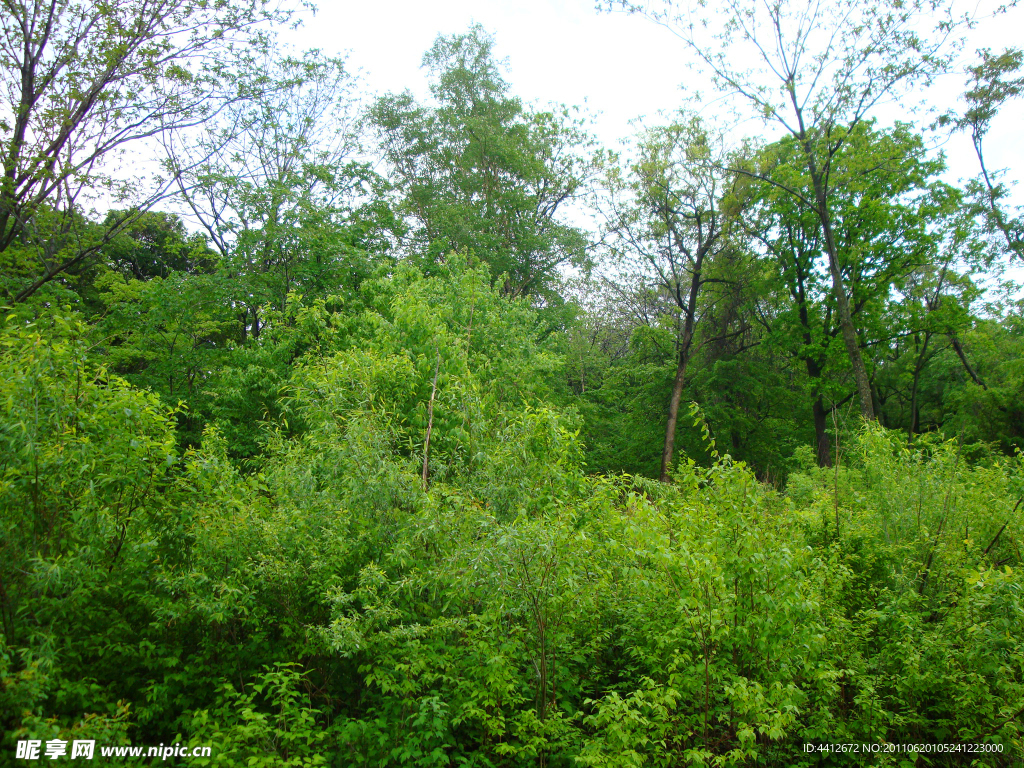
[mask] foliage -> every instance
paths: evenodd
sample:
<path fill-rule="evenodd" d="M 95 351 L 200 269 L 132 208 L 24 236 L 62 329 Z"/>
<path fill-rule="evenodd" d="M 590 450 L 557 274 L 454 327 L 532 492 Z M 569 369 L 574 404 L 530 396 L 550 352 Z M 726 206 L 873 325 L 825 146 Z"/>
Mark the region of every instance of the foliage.
<path fill-rule="evenodd" d="M 1014 211 L 1007 201 L 1012 184 L 1008 185 L 999 180 L 1006 169 L 989 168 L 986 163 L 984 141 L 998 112 L 1012 98 L 1019 97 L 1024 89 L 1024 77 L 1009 77 L 1017 73 L 1024 64 L 1024 53 L 1018 49 L 1008 49 L 996 54 L 987 49 L 979 52 L 980 62 L 967 68 L 969 90 L 964 95 L 969 107 L 963 115 L 941 115 L 937 124 L 951 126 L 955 130 L 969 131 L 981 174 L 980 178 L 972 180 L 969 185 L 975 204 L 975 211 L 984 217 L 993 233 L 998 233 L 1008 251 L 1020 258 L 1024 258 L 1024 243 L 1021 218 L 1013 215 Z"/>
<path fill-rule="evenodd" d="M 131 580 L 161 549 L 151 535 L 151 524 L 161 515 L 166 474 L 176 460 L 171 412 L 156 399 L 87 362 L 81 322 L 54 314 L 46 324 L 34 327 L 8 322 L 0 339 L 0 363 L 3 367 L 2 478 L 0 482 L 0 505 L 3 509 L 0 615 L 7 648 L 4 652 L 4 696 L 9 697 L 6 734 L 102 733 L 105 737 L 122 738 L 128 712 L 125 691 L 114 692 L 96 681 L 118 667 L 113 658 L 95 656 L 130 620 L 117 609 L 130 613 L 134 600 L 120 601 L 110 581 Z M 94 659 L 88 672 L 77 664 L 83 655 Z"/>
<path fill-rule="evenodd" d="M 234 96 L 226 86 L 232 62 L 246 66 L 253 51 L 266 44 L 260 25 L 286 22 L 292 14 L 288 8 L 255 0 L 211 3 L 179 0 L 157 4 L 128 0 L 100 3 L 70 0 L 49 3 L 33 0 L 6 5 L 0 26 L 4 102 L 0 108 L 0 143 L 3 171 L 0 187 L 0 254 L 20 240 L 32 246 L 31 270 L 3 288 L 10 303 L 21 302 L 52 280 L 92 256 L 136 218 L 167 195 L 168 179 L 119 174 L 117 156 L 153 137 L 196 125 Z M 105 194 L 125 209 L 102 228 L 82 227 L 82 212 Z"/>
<path fill-rule="evenodd" d="M 769 145 L 750 140 L 734 155 L 718 151 L 715 125 L 686 118 L 646 132 L 619 167 L 605 154 L 603 243 L 568 218 L 594 167 L 580 129 L 568 115 L 534 111 L 514 96 L 483 30 L 438 39 L 426 57 L 434 101 L 387 95 L 368 114 L 380 147 L 361 146 L 352 113 L 356 85 L 343 62 L 315 52 L 274 58 L 241 40 L 279 6 L 171 2 L 174 25 L 225 15 L 225 44 L 254 66 L 241 71 L 204 58 L 221 44 L 159 26 L 148 50 L 91 51 L 57 88 L 76 104 L 75 80 L 107 61 L 115 79 L 96 92 L 100 134 L 170 94 L 196 130 L 170 138 L 156 118 L 131 126 L 163 135 L 174 157 L 180 215 L 132 208 L 103 219 L 47 194 L 0 254 L 9 299 L 42 268 L 46 279 L 5 314 L 0 340 L 0 750 L 27 739 L 96 739 L 97 746 L 174 744 L 213 749 L 196 766 L 557 766 L 846 766 L 850 758 L 822 745 L 859 744 L 865 765 L 1012 765 L 1024 758 L 1024 614 L 1020 529 L 1024 505 L 1024 324 L 1018 286 L 999 281 L 1004 249 L 989 213 L 1010 215 L 994 185 L 983 212 L 977 193 L 937 181 L 943 166 L 909 124 L 879 128 L 856 106 L 936 65 L 906 34 L 916 4 L 845 8 L 872 23 L 840 30 L 831 53 L 792 71 L 788 85 L 746 95 L 775 110 L 775 95 L 813 92 L 793 108 L 816 121 Z M 54 4 L 52 13 L 97 22 L 84 37 L 141 34 L 143 4 Z M 1011 56 L 984 60 L 969 98 L 982 135 L 995 109 L 1016 92 Z M 888 745 L 984 745 L 986 753 L 888 754 Z M 237 92 L 215 115 L 186 98 L 230 82 Z M 821 31 L 798 13 L 798 51 Z M 73 179 L 102 195 L 98 164 Z M 866 395 L 878 421 L 849 416 Z M 733 34 L 754 17 L 725 19 Z M 763 9 L 788 21 L 786 3 Z M 880 48 L 849 47 L 867 34 Z M 196 70 L 158 69 L 188 59 Z"/>
<path fill-rule="evenodd" d="M 264 321 L 261 317 L 264 304 L 282 312 L 292 291 L 320 298 L 334 291 L 356 288 L 369 271 L 367 251 L 382 251 L 387 243 L 380 230 L 389 224 L 389 212 L 375 200 L 383 183 L 366 164 L 350 159 L 358 147 L 354 127 L 354 76 L 347 71 L 345 61 L 310 51 L 300 57 L 268 57 L 243 76 L 244 97 L 227 106 L 195 139 L 184 139 L 170 147 L 172 165 L 179 175 L 180 190 L 189 210 L 219 250 L 232 302 L 247 315 L 242 328 L 258 338 Z"/>
<path fill-rule="evenodd" d="M 549 287 L 560 264 L 584 264 L 586 244 L 583 234 L 557 214 L 580 193 L 589 173 L 588 161 L 582 154 L 587 138 L 566 110 L 532 112 L 510 93 L 493 53 L 494 41 L 480 26 L 474 26 L 465 35 L 439 36 L 422 61 L 432 76 L 431 90 L 437 106 L 418 105 L 409 92 L 384 97 L 371 108 L 370 120 L 381 140 L 383 154 L 392 169 L 404 198 L 401 209 L 415 222 L 413 250 L 428 266 L 453 250 L 469 249 L 473 256 L 489 265 L 493 279 L 503 278 L 505 293 L 511 296 L 538 295 L 551 302 L 555 297 Z"/>
<path fill-rule="evenodd" d="M 156 211 L 147 211 L 126 227 L 104 248 L 103 254 L 107 262 L 128 277 L 145 280 L 155 277 L 167 278 L 174 272 L 194 274 L 212 272 L 215 267 L 214 255 L 204 238 L 195 234 L 188 234 L 183 220 L 179 216 Z M 112 210 L 106 217 L 107 224 L 113 224 L 121 214 Z"/>
<path fill-rule="evenodd" d="M 871 426 L 847 443 L 836 466 L 793 473 L 786 494 L 759 483 L 746 466 L 722 455 L 699 411 L 692 411 L 709 467 L 684 459 L 667 486 L 631 476 L 588 477 L 573 420 L 544 404 L 542 392 L 518 389 L 543 378 L 517 370 L 540 352 L 516 362 L 502 351 L 533 311 L 507 303 L 485 274 L 453 257 L 444 277 L 399 276 L 363 342 L 297 368 L 285 408 L 302 430 L 270 434 L 261 471 L 247 478 L 232 467 L 223 436 L 207 428 L 202 447 L 175 461 L 171 421 L 155 400 L 82 361 L 80 328 L 66 321 L 46 330 L 8 328 L 6 360 L 31 360 L 25 374 L 7 376 L 5 508 L 47 511 L 5 530 L 5 608 L 4 695 L 24 711 L 9 729 L 20 734 L 89 733 L 110 741 L 179 741 L 215 747 L 210 765 L 290 764 L 573 765 L 810 764 L 802 744 L 839 738 L 859 742 L 992 741 L 1014 755 L 1022 750 L 1014 710 L 1024 693 L 1018 518 L 1024 475 L 1016 457 L 969 463 L 965 447 L 933 439 L 911 449 L 898 434 Z M 434 425 L 439 437 L 428 488 L 421 484 L 422 411 L 438 349 L 448 369 Z M 473 341 L 466 345 L 466 301 L 452 296 L 475 296 Z M 119 615 L 121 643 L 92 627 Z M 497 370 L 505 388 L 489 390 L 479 375 Z M 461 311 L 423 312 L 424 302 Z"/>

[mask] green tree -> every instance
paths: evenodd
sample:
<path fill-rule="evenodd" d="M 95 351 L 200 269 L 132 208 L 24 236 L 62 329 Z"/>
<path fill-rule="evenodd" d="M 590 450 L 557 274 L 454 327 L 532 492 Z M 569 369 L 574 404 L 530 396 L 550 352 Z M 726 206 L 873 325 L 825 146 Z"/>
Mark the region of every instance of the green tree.
<path fill-rule="evenodd" d="M 987 167 L 984 141 L 998 112 L 1009 100 L 1019 97 L 1024 90 L 1024 77 L 1013 77 L 1024 65 L 1024 51 L 1010 48 L 996 55 L 987 49 L 979 52 L 981 61 L 967 70 L 970 77 L 965 95 L 968 107 L 963 115 L 947 114 L 939 118 L 939 125 L 950 125 L 956 130 L 969 131 L 975 155 L 978 161 L 981 177 L 973 183 L 971 189 L 975 197 L 977 210 L 985 217 L 993 231 L 999 233 L 1010 253 L 1024 261 L 1024 220 L 1019 216 L 1013 216 L 1007 201 L 1011 188 L 998 180 L 1006 171 Z"/>
<path fill-rule="evenodd" d="M 875 418 L 871 387 L 852 310 L 849 286 L 843 282 L 843 264 L 855 257 L 836 236 L 835 196 L 849 180 L 833 162 L 862 122 L 869 118 L 874 107 L 915 85 L 926 84 L 944 68 L 949 56 L 948 40 L 953 21 L 945 8 L 934 16 L 932 5 L 921 0 L 887 0 L 869 5 L 850 0 L 825 4 L 812 0 L 788 0 L 766 4 L 750 0 L 731 0 L 722 4 L 679 8 L 670 0 L 649 13 L 675 30 L 687 47 L 712 74 L 716 88 L 739 98 L 755 116 L 793 136 L 811 185 L 804 191 L 787 186 L 783 180 L 761 175 L 756 177 L 783 190 L 814 215 L 821 229 L 821 248 L 827 259 L 838 324 L 856 386 L 863 417 Z M 624 0 L 620 4 L 637 12 L 646 8 Z"/>
<path fill-rule="evenodd" d="M 263 40 L 265 25 L 285 22 L 292 14 L 285 6 L 252 0 L 210 3 L 185 0 L 151 3 L 129 0 L 101 3 L 84 0 L 7 0 L 0 15 L 0 75 L 4 97 L 0 109 L 0 255 L 20 240 L 33 245 L 19 280 L 3 286 L 10 303 L 26 300 L 43 286 L 95 254 L 132 219 L 168 194 L 172 180 L 156 176 L 148 181 L 117 160 L 127 148 L 140 146 L 147 140 L 202 123 L 232 96 L 223 89 L 232 65 Z M 81 226 L 81 215 L 104 199 L 113 199 L 125 212 L 98 229 Z"/>
<path fill-rule="evenodd" d="M 143 213 L 126 226 L 102 249 L 101 256 L 105 262 L 125 275 L 142 281 L 155 277 L 167 278 L 172 272 L 195 274 L 213 272 L 216 266 L 216 253 L 211 250 L 206 239 L 201 234 L 187 234 L 184 221 L 176 214 L 150 210 Z M 104 224 L 110 226 L 123 216 L 122 212 L 112 211 L 107 214 Z"/>
<path fill-rule="evenodd" d="M 389 223 L 387 208 L 373 204 L 380 181 L 366 165 L 351 160 L 357 146 L 354 122 L 354 78 L 346 69 L 344 60 L 311 51 L 300 57 L 264 58 L 247 78 L 246 96 L 227 107 L 190 142 L 169 143 L 168 147 L 186 206 L 220 253 L 222 269 L 236 289 L 231 298 L 241 317 L 242 336 L 259 337 L 262 327 L 261 311 L 265 305 L 281 313 L 292 291 L 316 297 L 355 287 L 370 271 L 368 251 L 381 251 L 388 246 L 381 233 Z"/>
<path fill-rule="evenodd" d="M 89 361 L 86 329 L 78 320 L 54 313 L 34 326 L 9 320 L 0 330 L 0 400 L 5 404 L 0 415 L 0 619 L 1 645 L 20 650 L 15 676 L 5 679 L 0 696 L 0 720 L 9 734 L 20 728 L 55 739 L 58 727 L 81 731 L 110 726 L 122 732 L 127 713 L 120 694 L 87 683 L 87 677 L 104 674 L 105 662 L 87 637 L 100 641 L 106 632 L 123 632 L 134 600 L 115 586 L 125 572 L 135 579 L 141 549 L 143 562 L 152 561 L 152 522 L 159 516 L 170 471 L 176 459 L 171 411 L 152 394 L 140 391 Z M 37 689 L 28 700 L 19 701 L 19 686 Z M 84 653 L 92 674 L 77 666 Z M 2 666 L 7 673 L 9 659 L 4 652 Z"/>
<path fill-rule="evenodd" d="M 568 114 L 530 110 L 512 95 L 493 53 L 494 39 L 477 25 L 466 34 L 438 38 L 422 60 L 432 78 L 433 105 L 418 104 L 409 92 L 382 97 L 371 109 L 370 118 L 396 186 L 403 197 L 402 210 L 413 221 L 410 248 L 430 264 L 440 260 L 449 252 L 468 248 L 474 257 L 486 262 L 495 280 L 504 274 L 503 293 L 513 297 L 528 295 L 557 299 L 551 290 L 556 268 L 565 263 L 583 264 L 588 242 L 581 230 L 564 222 L 562 210 L 582 192 L 590 171 L 590 161 L 581 154 L 588 140 Z"/>
<path fill-rule="evenodd" d="M 912 292 L 918 277 L 934 271 L 943 275 L 937 288 L 948 288 L 954 271 L 953 259 L 969 262 L 972 230 L 959 220 L 960 195 L 934 178 L 943 168 L 941 160 L 924 158 L 923 140 L 906 125 L 877 131 L 870 122 L 861 122 L 830 160 L 834 175 L 846 181 L 833 192 L 830 204 L 834 221 L 833 236 L 844 250 L 839 273 L 849 297 L 851 317 L 858 325 L 858 345 L 867 356 L 869 383 L 881 361 L 879 351 L 910 330 L 911 319 L 897 309 L 906 304 L 893 291 Z M 769 346 L 796 357 L 805 368 L 813 418 L 818 462 L 822 467 L 831 464 L 827 414 L 851 395 L 842 375 L 849 359 L 838 348 L 842 332 L 839 309 L 822 254 L 826 250 L 818 214 L 800 203 L 797 195 L 813 195 L 813 187 L 798 140 L 788 137 L 764 148 L 747 176 L 774 179 L 776 184 L 753 183 L 745 190 L 757 200 L 746 220 L 748 231 L 776 266 L 779 304 L 767 319 Z"/>
<path fill-rule="evenodd" d="M 725 157 L 720 138 L 713 135 L 696 118 L 684 119 L 668 126 L 650 130 L 640 141 L 637 159 L 629 164 L 625 178 L 614 168 L 609 175 L 608 231 L 614 238 L 613 249 L 626 281 L 620 292 L 635 295 L 651 307 L 642 313 L 673 328 L 675 367 L 668 408 L 659 479 L 669 481 L 680 403 L 699 322 L 714 301 L 708 297 L 707 287 L 723 279 L 713 274 L 735 251 L 729 240 L 730 223 L 737 213 L 722 201 L 728 194 L 731 175 L 721 170 Z"/>
<path fill-rule="evenodd" d="M 928 219 L 934 258 L 917 266 L 900 281 L 898 288 L 901 301 L 890 302 L 884 320 L 890 329 L 889 340 L 879 339 L 875 353 L 877 370 L 876 389 L 889 426 L 897 426 L 899 420 L 904 422 L 909 440 L 927 428 L 956 428 L 944 416 L 940 398 L 925 398 L 923 384 L 936 361 L 943 357 L 953 357 L 975 387 L 987 388 L 970 359 L 962 341 L 978 320 L 985 264 L 990 260 L 986 242 L 959 190 L 943 190 L 936 184 L 935 193 L 921 212 Z M 893 408 L 883 406 L 895 394 L 896 403 L 905 406 L 905 413 L 894 417 Z M 931 418 L 922 420 L 923 408 L 931 411 Z"/>
<path fill-rule="evenodd" d="M 172 272 L 165 277 L 155 276 L 147 280 L 126 279 L 117 272 L 109 271 L 95 282 L 106 310 L 93 329 L 97 340 L 91 356 L 134 385 L 159 395 L 163 402 L 171 406 L 184 405 L 177 414 L 179 440 L 184 446 L 198 444 L 211 403 L 217 396 L 210 387 L 231 356 L 237 328 L 222 285 L 216 276 Z"/>

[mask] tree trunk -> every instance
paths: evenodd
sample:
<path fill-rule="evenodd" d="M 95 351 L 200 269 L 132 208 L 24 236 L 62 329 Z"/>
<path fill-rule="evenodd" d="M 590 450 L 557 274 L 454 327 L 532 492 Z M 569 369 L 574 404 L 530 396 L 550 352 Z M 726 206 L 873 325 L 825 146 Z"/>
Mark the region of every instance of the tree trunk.
<path fill-rule="evenodd" d="M 866 420 L 875 420 L 875 415 L 871 387 L 861 352 L 859 338 L 853 321 L 848 295 L 844 286 L 821 172 L 817 168 L 810 147 L 805 144 L 805 151 L 816 198 L 817 214 L 821 222 L 832 283 L 833 293 L 838 311 L 841 332 L 850 362 L 863 416 Z"/>
<path fill-rule="evenodd" d="M 804 357 L 805 364 L 808 376 L 813 383 L 812 411 L 815 431 L 815 442 L 817 463 L 819 467 L 832 467 L 831 444 L 827 430 L 828 423 L 827 412 L 818 388 L 822 373 L 822 365 L 813 357 Z M 802 304 L 800 308 L 800 316 L 805 325 L 805 343 L 810 349 L 811 339 L 807 317 L 806 306 Z"/>
<path fill-rule="evenodd" d="M 669 469 L 673 458 L 675 434 L 678 418 L 678 411 L 685 380 L 685 376 L 689 358 L 689 339 L 687 339 L 685 345 L 680 347 L 679 357 L 671 395 L 661 465 L 660 482 L 669 482 Z"/>
<path fill-rule="evenodd" d="M 698 293 L 702 284 L 701 276 L 703 261 L 712 242 L 706 242 L 698 248 L 696 255 L 685 307 L 681 307 L 684 317 L 683 333 L 679 343 L 677 368 L 671 395 L 661 465 L 660 482 L 669 482 L 669 469 L 673 457 L 675 436 L 679 407 L 694 331 Z"/>
<path fill-rule="evenodd" d="M 980 377 L 971 365 L 967 358 L 961 343 L 955 333 L 950 333 L 949 336 L 952 346 L 959 358 L 966 371 L 975 383 L 982 387 L 983 391 L 989 389 Z"/>
<path fill-rule="evenodd" d="M 812 410 L 815 433 L 816 459 L 819 467 L 832 467 L 831 444 L 827 430 L 828 423 L 826 410 L 820 392 L 820 382 L 823 371 L 823 362 L 810 354 L 801 357 L 805 363 L 807 374 L 812 383 Z M 810 314 L 806 295 L 804 274 L 798 258 L 794 257 L 794 263 L 797 268 L 797 285 L 790 290 L 797 304 L 803 335 L 804 349 L 808 352 L 813 349 L 813 338 L 811 330 Z"/>
<path fill-rule="evenodd" d="M 926 333 L 922 347 L 914 366 L 912 381 L 910 411 L 910 419 L 908 429 L 908 441 L 912 441 L 919 428 L 919 405 L 918 401 L 919 383 L 920 375 L 923 371 L 925 360 L 925 356 L 927 352 L 931 337 L 931 333 Z"/>

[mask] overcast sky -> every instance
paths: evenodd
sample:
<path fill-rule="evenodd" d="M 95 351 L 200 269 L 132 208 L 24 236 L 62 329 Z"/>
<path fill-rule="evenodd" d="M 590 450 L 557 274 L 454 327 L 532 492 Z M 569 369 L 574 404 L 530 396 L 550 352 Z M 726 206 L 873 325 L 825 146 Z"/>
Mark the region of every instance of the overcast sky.
<path fill-rule="evenodd" d="M 597 138 L 610 148 L 636 131 L 630 122 L 640 117 L 650 125 L 658 121 L 658 111 L 670 111 L 684 106 L 681 83 L 710 95 L 710 85 L 700 82 L 688 67 L 682 43 L 670 31 L 645 18 L 624 13 L 597 13 L 593 0 L 443 0 L 429 4 L 420 0 L 385 0 L 375 3 L 320 0 L 319 10 L 298 30 L 283 37 L 296 48 L 319 48 L 330 54 L 348 54 L 351 67 L 363 70 L 364 89 L 375 93 L 410 89 L 421 96 L 427 93 L 425 73 L 420 67 L 422 57 L 438 34 L 461 34 L 475 21 L 495 35 L 497 56 L 508 59 L 508 78 L 516 95 L 542 106 L 552 102 L 583 106 L 594 115 Z M 1024 106 L 1020 100 L 1000 116 L 987 143 L 992 167 L 1011 167 L 1018 176 L 1024 157 L 1019 135 Z M 982 23 L 970 41 L 969 51 L 985 46 L 995 49 L 1016 45 L 1019 30 L 1024 28 L 1024 9 L 1016 9 L 997 19 Z M 945 144 L 952 176 L 973 175 L 977 169 L 968 138 L 961 134 Z M 944 107 L 954 106 L 954 98 L 965 89 L 963 75 L 950 75 L 930 92 L 930 100 Z M 759 123 L 736 127 L 741 134 L 757 134 L 761 129 Z M 882 116 L 884 120 L 903 116 L 894 105 Z"/>

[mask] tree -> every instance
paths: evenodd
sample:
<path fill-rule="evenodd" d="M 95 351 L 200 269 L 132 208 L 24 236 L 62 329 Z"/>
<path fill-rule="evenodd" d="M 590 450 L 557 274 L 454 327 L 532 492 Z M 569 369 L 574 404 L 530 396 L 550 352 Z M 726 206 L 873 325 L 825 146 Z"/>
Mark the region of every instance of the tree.
<path fill-rule="evenodd" d="M 283 312 L 291 291 L 320 296 L 359 280 L 367 270 L 362 263 L 365 250 L 386 247 L 386 243 L 374 242 L 389 222 L 367 222 L 387 213 L 370 204 L 354 211 L 363 196 L 378 189 L 380 181 L 366 165 L 350 160 L 356 148 L 353 89 L 355 81 L 342 59 L 325 57 L 313 50 L 300 57 L 266 58 L 253 76 L 250 97 L 232 103 L 189 142 L 168 141 L 168 150 L 178 174 L 178 188 L 193 219 L 205 229 L 221 256 L 222 265 L 237 287 L 233 300 L 242 315 L 243 333 L 258 337 L 261 329 L 260 309 L 264 304 Z"/>
<path fill-rule="evenodd" d="M 971 186 L 979 210 L 987 220 L 992 230 L 1001 235 L 1010 253 L 1024 261 L 1024 220 L 1010 215 L 1005 202 L 1009 190 L 1005 184 L 999 182 L 1001 171 L 989 168 L 985 159 L 984 140 L 990 129 L 992 121 L 1006 102 L 1021 95 L 1024 90 L 1024 77 L 1009 77 L 1024 67 L 1024 50 L 1008 49 L 999 54 L 994 54 L 988 49 L 980 51 L 981 62 L 967 69 L 969 90 L 964 94 L 969 107 L 963 115 L 944 114 L 938 121 L 940 125 L 950 125 L 956 130 L 969 131 L 981 175 Z"/>
<path fill-rule="evenodd" d="M 106 312 L 96 325 L 98 339 L 94 352 L 112 373 L 120 375 L 133 385 L 159 395 L 164 403 L 181 406 L 177 414 L 178 436 L 184 444 L 198 444 L 209 407 L 211 381 L 223 369 L 236 327 L 215 275 L 174 272 L 145 280 L 131 279 L 109 271 L 96 282 Z"/>
<path fill-rule="evenodd" d="M 380 138 L 382 151 L 396 185 L 404 197 L 402 208 L 413 223 L 411 247 L 432 264 L 454 250 L 469 249 L 475 257 L 487 262 L 494 278 L 506 275 L 503 291 L 508 296 L 541 295 L 554 298 L 549 286 L 559 264 L 583 262 L 588 245 L 582 231 L 562 221 L 559 211 L 582 191 L 591 163 L 578 152 L 587 141 L 581 130 L 568 119 L 568 113 L 532 112 L 510 93 L 493 53 L 494 39 L 479 26 L 473 26 L 468 33 L 449 37 L 439 36 L 422 61 L 432 76 L 433 107 L 417 103 L 409 92 L 383 97 L 370 110 L 370 120 Z"/>
<path fill-rule="evenodd" d="M 954 220 L 961 200 L 957 192 L 933 178 L 943 169 L 942 160 L 923 158 L 923 140 L 904 124 L 877 131 L 871 121 L 861 121 L 830 160 L 833 175 L 846 181 L 833 192 L 830 204 L 834 240 L 848 256 L 840 264 L 840 278 L 848 293 L 851 318 L 857 322 L 859 343 L 879 350 L 907 331 L 908 317 L 893 309 L 893 296 L 905 296 L 915 283 L 913 277 L 933 270 L 946 275 L 938 284 L 948 288 L 953 258 L 969 261 L 971 232 Z M 806 369 L 814 421 L 818 461 L 822 467 L 831 462 L 825 401 L 841 402 L 851 394 L 838 372 L 844 366 L 835 342 L 842 340 L 842 328 L 835 293 L 829 290 L 830 275 L 822 253 L 825 249 L 819 216 L 799 201 L 798 195 L 813 195 L 813 187 L 798 140 L 790 136 L 764 147 L 748 169 L 748 178 L 772 178 L 776 184 L 751 183 L 745 192 L 753 196 L 750 215 L 744 218 L 748 231 L 768 258 L 774 261 L 781 307 L 768 322 L 771 345 L 797 358 Z"/>
<path fill-rule="evenodd" d="M 834 385 L 834 378 L 825 376 L 833 341 L 838 333 L 833 302 L 829 302 L 820 268 L 820 227 L 812 212 L 800 210 L 791 196 L 770 185 L 754 185 L 753 191 L 758 199 L 751 206 L 752 216 L 746 220 L 747 231 L 763 254 L 773 261 L 776 288 L 761 300 L 764 305 L 775 305 L 761 312 L 762 322 L 768 332 L 768 346 L 795 356 L 804 364 L 811 402 L 818 466 L 830 466 L 832 461 L 828 430 L 827 390 Z M 762 162 L 785 163 L 786 149 L 792 149 L 792 142 L 781 142 L 762 154 Z"/>
<path fill-rule="evenodd" d="M 151 210 L 141 214 L 106 245 L 102 253 L 107 261 L 127 276 L 140 280 L 146 280 L 156 277 L 166 278 L 173 272 L 182 272 L 191 274 L 212 272 L 216 265 L 215 254 L 210 248 L 205 238 L 199 234 L 189 235 L 181 218 L 175 214 Z M 125 214 L 119 211 L 110 211 L 105 222 L 110 226 Z"/>
<path fill-rule="evenodd" d="M 944 247 L 943 258 L 922 266 L 907 277 L 902 287 L 903 301 L 889 314 L 901 332 L 881 352 L 890 352 L 890 360 L 879 354 L 880 380 L 877 389 L 881 393 L 885 379 L 889 380 L 892 393 L 905 405 L 907 437 L 910 441 L 927 426 L 927 421 L 922 419 L 923 387 L 926 371 L 943 352 L 951 349 L 956 352 L 964 369 L 979 386 L 986 387 L 967 357 L 961 342 L 962 335 L 969 330 L 975 318 L 971 312 L 971 306 L 980 293 L 968 274 L 961 274 L 950 264 L 956 252 Z M 949 245 L 967 248 L 964 238 L 954 235 Z M 939 419 L 931 419 L 931 425 L 938 425 Z M 889 397 L 880 395 L 880 400 L 887 401 Z M 931 402 L 933 408 L 942 404 Z"/>
<path fill-rule="evenodd" d="M 853 316 L 848 286 L 843 281 L 844 264 L 856 257 L 835 238 L 834 195 L 849 181 L 833 163 L 859 125 L 879 103 L 915 84 L 927 84 L 948 62 L 948 38 L 955 21 L 948 12 L 936 22 L 933 33 L 921 28 L 932 22 L 931 5 L 923 0 L 886 0 L 870 5 L 851 0 L 825 3 L 820 0 L 780 0 L 768 4 L 755 0 L 729 0 L 720 4 L 699 4 L 680 7 L 668 0 L 661 10 L 649 11 L 654 18 L 672 28 L 690 50 L 712 72 L 716 88 L 739 97 L 754 114 L 795 138 L 811 184 L 807 192 L 794 189 L 771 177 L 757 177 L 764 182 L 779 186 L 815 215 L 821 230 L 821 245 L 827 260 L 839 324 L 864 418 L 874 419 L 871 388 Z M 646 9 L 625 0 L 616 4 L 641 13 Z"/>
<path fill-rule="evenodd" d="M 613 251 L 625 268 L 619 280 L 622 294 L 631 294 L 655 306 L 645 313 L 659 320 L 666 317 L 673 328 L 676 363 L 668 409 L 659 479 L 668 481 L 674 449 L 679 407 L 698 324 L 709 303 L 703 291 L 714 280 L 707 269 L 729 251 L 728 233 L 730 217 L 722 202 L 731 176 L 721 170 L 724 157 L 720 137 L 712 136 L 697 118 L 686 118 L 666 127 L 650 130 L 641 140 L 637 160 L 629 164 L 626 180 L 614 168 L 609 179 L 608 230 L 614 240 Z"/>
<path fill-rule="evenodd" d="M 100 3 L 89 0 L 3 0 L 0 16 L 0 81 L 4 96 L 0 108 L 0 257 L 17 242 L 31 242 L 35 252 L 24 280 L 4 287 L 9 302 L 22 302 L 51 281 L 92 256 L 143 211 L 168 194 L 170 179 L 155 177 L 150 184 L 131 175 L 125 153 L 166 132 L 194 127 L 210 117 L 231 95 L 225 91 L 232 65 L 249 44 L 263 42 L 262 25 L 285 22 L 292 14 L 284 5 L 257 0 L 234 0 L 212 3 L 189 0 L 116 0 Z M 98 229 L 82 227 L 83 214 L 90 206 L 112 200 L 125 212 Z"/>

